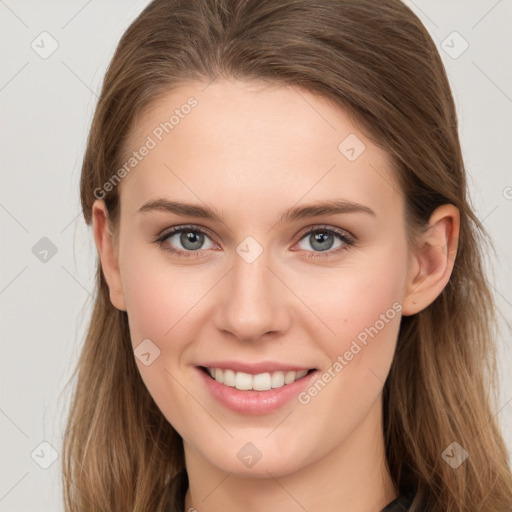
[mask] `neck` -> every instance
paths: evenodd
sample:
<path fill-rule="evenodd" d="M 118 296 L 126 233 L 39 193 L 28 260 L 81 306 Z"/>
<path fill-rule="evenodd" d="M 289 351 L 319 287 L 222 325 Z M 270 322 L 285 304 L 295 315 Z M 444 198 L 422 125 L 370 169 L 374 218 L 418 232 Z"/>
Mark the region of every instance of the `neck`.
<path fill-rule="evenodd" d="M 287 474 L 276 477 L 267 472 L 268 477 L 254 478 L 223 471 L 206 460 L 188 443 L 184 444 L 189 486 L 185 499 L 185 511 L 212 512 L 257 512 L 274 509 L 286 512 L 309 510 L 321 510 L 325 512 L 378 512 L 397 496 L 386 464 L 382 420 L 382 402 L 378 400 L 365 419 L 353 429 L 350 436 L 328 453 L 318 458 L 312 463 Z"/>

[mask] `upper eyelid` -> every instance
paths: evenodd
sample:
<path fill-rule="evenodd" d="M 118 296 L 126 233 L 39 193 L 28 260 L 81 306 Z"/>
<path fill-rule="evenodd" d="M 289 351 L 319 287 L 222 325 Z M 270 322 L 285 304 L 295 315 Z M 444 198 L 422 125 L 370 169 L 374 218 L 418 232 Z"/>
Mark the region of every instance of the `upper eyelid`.
<path fill-rule="evenodd" d="M 163 230 L 158 236 L 158 239 L 164 239 L 173 235 L 187 230 L 191 231 L 195 231 L 203 233 L 207 235 L 211 238 L 215 238 L 211 234 L 209 229 L 202 226 L 192 225 L 179 225 L 174 227 L 167 230 Z"/>

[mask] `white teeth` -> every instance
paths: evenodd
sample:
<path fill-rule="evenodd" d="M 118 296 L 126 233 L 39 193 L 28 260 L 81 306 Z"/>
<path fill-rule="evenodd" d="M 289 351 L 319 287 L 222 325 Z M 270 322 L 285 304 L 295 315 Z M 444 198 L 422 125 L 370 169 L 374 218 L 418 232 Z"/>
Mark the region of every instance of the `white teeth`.
<path fill-rule="evenodd" d="M 284 380 L 285 384 L 289 384 L 295 381 L 296 373 L 295 371 L 288 371 L 285 375 Z"/>
<path fill-rule="evenodd" d="M 308 372 L 308 370 L 301 370 L 297 372 L 296 373 L 296 380 L 297 380 L 305 376 Z"/>
<path fill-rule="evenodd" d="M 235 387 L 240 390 L 248 390 L 252 389 L 252 376 L 249 374 L 241 372 L 237 372 L 235 378 Z M 217 372 L 221 371 L 223 370 L 217 370 Z"/>
<path fill-rule="evenodd" d="M 235 387 L 236 381 L 236 376 L 234 371 L 229 369 L 223 371 L 223 384 L 227 386 L 234 387 Z"/>
<path fill-rule="evenodd" d="M 223 383 L 223 373 L 221 369 L 216 369 L 214 370 L 215 372 L 214 377 L 218 382 Z"/>
<path fill-rule="evenodd" d="M 282 372 L 284 371 L 267 372 L 255 375 L 250 374 L 243 372 L 238 372 L 228 369 L 224 370 L 219 368 L 207 368 L 209 374 L 218 382 L 231 387 L 235 387 L 240 390 L 251 390 L 264 391 L 282 387 L 285 385 L 290 384 L 303 377 L 308 373 L 308 370 L 292 371 Z"/>
<path fill-rule="evenodd" d="M 284 384 L 284 373 L 281 371 L 277 371 L 272 374 L 271 381 L 271 387 L 274 388 L 278 388 L 283 386 Z"/>
<path fill-rule="evenodd" d="M 271 375 L 267 372 L 268 373 L 258 374 L 252 377 L 252 389 L 259 391 L 271 390 Z"/>

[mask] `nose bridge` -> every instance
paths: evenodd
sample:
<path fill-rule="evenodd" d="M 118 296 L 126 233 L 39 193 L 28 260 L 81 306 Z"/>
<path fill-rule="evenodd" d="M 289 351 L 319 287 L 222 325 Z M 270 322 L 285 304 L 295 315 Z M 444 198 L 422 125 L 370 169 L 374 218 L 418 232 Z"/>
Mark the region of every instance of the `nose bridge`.
<path fill-rule="evenodd" d="M 237 246 L 237 254 L 234 255 L 233 266 L 225 282 L 223 298 L 219 303 L 220 310 L 216 316 L 218 329 L 230 332 L 240 339 L 249 340 L 254 340 L 268 332 L 282 331 L 287 328 L 289 312 L 286 307 L 285 287 L 269 268 L 271 266 L 270 255 L 254 240 L 249 237 Z"/>

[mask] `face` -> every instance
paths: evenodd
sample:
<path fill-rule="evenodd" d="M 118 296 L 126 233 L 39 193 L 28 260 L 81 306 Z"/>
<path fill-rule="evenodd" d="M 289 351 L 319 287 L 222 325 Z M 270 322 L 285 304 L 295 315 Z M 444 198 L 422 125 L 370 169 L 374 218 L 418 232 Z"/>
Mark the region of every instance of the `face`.
<path fill-rule="evenodd" d="M 209 85 L 196 83 L 180 87 L 157 101 L 138 119 L 128 142 L 128 158 L 137 150 L 137 162 L 118 185 L 121 205 L 118 245 L 119 292 L 111 297 L 115 306 L 127 311 L 132 341 L 140 374 L 160 410 L 183 438 L 188 454 L 222 470 L 254 476 L 279 475 L 293 472 L 339 449 L 371 422 L 377 429 L 382 388 L 393 358 L 410 264 L 404 221 L 404 204 L 387 154 L 371 142 L 351 121 L 345 113 L 323 98 L 292 87 L 264 87 L 260 84 L 218 80 Z M 204 368 L 213 368 L 213 379 Z"/>

